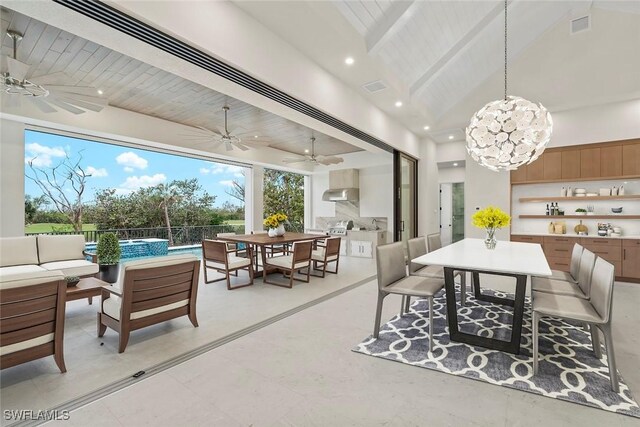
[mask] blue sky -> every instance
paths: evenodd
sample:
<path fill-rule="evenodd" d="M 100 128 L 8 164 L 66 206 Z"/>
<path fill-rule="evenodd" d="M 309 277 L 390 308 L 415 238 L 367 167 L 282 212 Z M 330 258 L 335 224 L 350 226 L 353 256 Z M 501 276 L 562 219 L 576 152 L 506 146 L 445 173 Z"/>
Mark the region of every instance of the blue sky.
<path fill-rule="evenodd" d="M 87 203 L 93 201 L 96 190 L 107 188 L 116 188 L 118 193 L 125 194 L 141 188 L 180 179 L 198 178 L 204 190 L 216 196 L 215 206 L 221 206 L 226 200 L 238 205 L 238 201 L 227 195 L 225 191 L 233 180 L 245 182 L 242 167 L 120 146 L 32 131 L 25 131 L 25 163 L 33 159 L 34 167 L 47 168 L 57 165 L 67 153 L 72 157 L 77 155 L 82 150 L 83 160 L 80 165 L 93 176 L 87 179 L 87 188 L 84 199 Z M 25 193 L 34 196 L 42 194 L 36 184 L 25 177 Z M 28 165 L 25 170 L 29 172 Z"/>

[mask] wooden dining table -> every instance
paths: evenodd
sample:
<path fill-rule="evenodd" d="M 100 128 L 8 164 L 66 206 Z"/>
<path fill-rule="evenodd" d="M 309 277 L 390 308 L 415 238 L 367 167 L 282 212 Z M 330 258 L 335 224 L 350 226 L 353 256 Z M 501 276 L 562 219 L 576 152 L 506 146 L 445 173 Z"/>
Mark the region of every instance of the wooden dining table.
<path fill-rule="evenodd" d="M 326 239 L 328 236 L 325 235 L 287 232 L 282 236 L 270 237 L 266 233 L 258 234 L 249 234 L 229 236 L 219 236 L 215 238 L 218 240 L 236 243 L 242 243 L 251 247 L 254 251 L 259 248 L 263 269 L 260 269 L 260 265 L 258 256 L 255 257 L 254 273 L 256 277 L 260 277 L 267 273 L 263 270 L 266 265 L 267 254 L 266 247 L 285 246 L 296 242 L 312 240 L 314 241 Z"/>

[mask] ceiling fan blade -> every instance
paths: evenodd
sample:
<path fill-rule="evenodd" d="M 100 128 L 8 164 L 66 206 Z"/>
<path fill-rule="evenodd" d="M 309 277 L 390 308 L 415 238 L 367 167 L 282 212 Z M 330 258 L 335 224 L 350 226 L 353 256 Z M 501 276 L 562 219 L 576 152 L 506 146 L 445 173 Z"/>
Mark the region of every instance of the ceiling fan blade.
<path fill-rule="evenodd" d="M 342 163 L 344 160 L 343 158 L 335 156 L 317 156 L 316 159 L 318 163 L 325 165 L 329 165 Z"/>
<path fill-rule="evenodd" d="M 52 87 L 47 87 L 51 93 L 60 98 L 67 98 L 71 100 L 78 100 L 86 103 L 90 103 L 103 108 L 108 105 L 108 100 L 104 98 L 96 96 L 85 95 L 74 93 L 59 91 L 53 89 L 49 89 Z"/>
<path fill-rule="evenodd" d="M 232 151 L 233 149 L 233 144 L 232 146 L 231 142 L 227 141 L 225 143 L 225 147 L 226 151 Z"/>
<path fill-rule="evenodd" d="M 96 88 L 92 87 L 81 86 L 59 85 L 44 85 L 49 91 L 58 92 L 62 92 L 70 94 L 74 94 L 88 96 L 98 98 L 97 96 L 98 92 Z M 37 83 L 43 85 L 43 84 L 39 82 Z M 103 99 L 102 97 L 98 99 Z"/>
<path fill-rule="evenodd" d="M 48 97 L 48 102 L 49 102 L 65 110 L 74 114 L 81 114 L 85 112 L 85 111 L 57 98 L 53 97 Z"/>
<path fill-rule="evenodd" d="M 5 100 L 5 105 L 10 108 L 19 108 L 22 104 L 22 100 L 23 96 L 18 95 L 14 95 L 3 92 L 0 92 L 0 99 Z"/>
<path fill-rule="evenodd" d="M 99 112 L 104 109 L 105 105 L 98 105 L 69 97 L 56 95 L 55 98 L 59 99 L 64 102 L 86 110 L 90 110 L 95 112 Z"/>
<path fill-rule="evenodd" d="M 309 161 L 309 159 L 305 158 L 284 158 L 283 161 L 285 163 L 291 164 L 296 163 L 301 163 Z"/>
<path fill-rule="evenodd" d="M 48 74 L 37 76 L 32 76 L 30 80 L 35 81 L 39 84 L 44 85 L 61 85 L 69 82 L 72 78 L 72 76 L 63 72 L 57 72 L 55 73 Z"/>
<path fill-rule="evenodd" d="M 248 151 L 250 149 L 247 145 L 240 143 L 234 143 L 235 147 L 236 147 L 242 151 Z"/>
<path fill-rule="evenodd" d="M 10 57 L 7 57 L 7 65 L 8 71 L 11 77 L 21 81 L 25 79 L 30 67 L 31 66 L 27 64 Z"/>
<path fill-rule="evenodd" d="M 31 100 L 36 106 L 40 110 L 45 113 L 53 113 L 58 111 L 53 107 L 46 101 L 40 97 L 33 97 L 35 98 L 31 98 Z"/>

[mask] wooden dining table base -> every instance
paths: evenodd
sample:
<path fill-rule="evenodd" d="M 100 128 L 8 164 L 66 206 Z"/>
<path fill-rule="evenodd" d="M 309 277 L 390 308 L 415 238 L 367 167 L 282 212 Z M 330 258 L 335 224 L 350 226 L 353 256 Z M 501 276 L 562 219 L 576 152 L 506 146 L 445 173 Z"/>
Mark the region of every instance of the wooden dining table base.
<path fill-rule="evenodd" d="M 525 295 L 527 279 L 527 275 L 473 270 L 467 270 L 456 268 L 444 267 L 447 308 L 447 312 L 450 340 L 462 343 L 515 354 L 519 354 L 525 302 Z M 474 295 L 477 300 L 514 307 L 510 341 L 493 338 L 484 337 L 459 331 L 457 312 L 456 292 L 454 278 L 454 271 L 464 271 L 471 272 L 473 279 Z M 482 294 L 480 287 L 479 273 L 490 275 L 508 276 L 516 278 L 516 291 L 514 299 L 503 298 Z"/>

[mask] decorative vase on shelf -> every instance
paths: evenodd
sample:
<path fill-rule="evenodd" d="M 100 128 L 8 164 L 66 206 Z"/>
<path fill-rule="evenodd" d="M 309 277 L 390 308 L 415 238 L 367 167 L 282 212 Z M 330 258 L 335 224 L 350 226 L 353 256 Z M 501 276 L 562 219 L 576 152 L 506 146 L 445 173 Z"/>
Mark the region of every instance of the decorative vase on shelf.
<path fill-rule="evenodd" d="M 495 249 L 496 245 L 497 245 L 497 241 L 495 237 L 495 233 L 496 229 L 494 228 L 487 228 L 487 234 L 484 242 L 487 249 L 491 250 Z"/>

